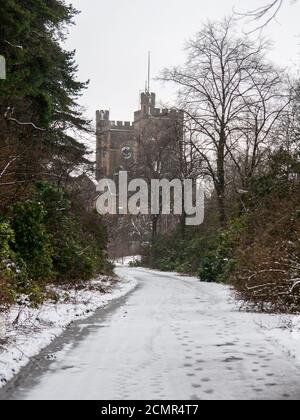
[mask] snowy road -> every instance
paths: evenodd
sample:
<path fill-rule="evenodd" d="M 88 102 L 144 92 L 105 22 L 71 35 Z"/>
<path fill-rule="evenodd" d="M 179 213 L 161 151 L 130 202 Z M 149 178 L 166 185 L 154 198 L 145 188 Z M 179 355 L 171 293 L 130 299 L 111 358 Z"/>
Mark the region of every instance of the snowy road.
<path fill-rule="evenodd" d="M 139 281 L 139 286 L 133 293 L 104 310 L 100 310 L 88 320 L 80 321 L 72 326 L 15 378 L 0 395 L 1 399 L 159 399 L 300 399 L 300 371 L 293 360 L 288 358 L 277 345 L 266 336 L 258 323 L 262 316 L 238 312 L 228 300 L 230 291 L 225 287 L 213 284 L 202 284 L 195 279 L 181 277 L 169 274 L 162 274 L 124 267 L 117 270 L 120 276 L 135 276 Z"/>

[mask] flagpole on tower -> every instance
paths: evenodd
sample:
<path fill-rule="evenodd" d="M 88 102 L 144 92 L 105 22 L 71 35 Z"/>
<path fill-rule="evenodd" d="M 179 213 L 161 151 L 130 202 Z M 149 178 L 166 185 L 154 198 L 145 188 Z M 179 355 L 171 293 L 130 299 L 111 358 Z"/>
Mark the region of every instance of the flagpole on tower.
<path fill-rule="evenodd" d="M 151 72 L 151 53 L 149 50 L 148 55 L 148 93 L 150 93 L 150 88 Z"/>

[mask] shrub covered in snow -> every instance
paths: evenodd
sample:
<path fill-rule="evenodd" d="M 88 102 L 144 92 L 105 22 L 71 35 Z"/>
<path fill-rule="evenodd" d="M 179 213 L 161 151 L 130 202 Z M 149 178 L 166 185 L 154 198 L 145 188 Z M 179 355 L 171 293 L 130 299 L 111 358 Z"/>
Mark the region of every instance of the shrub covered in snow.
<path fill-rule="evenodd" d="M 17 264 L 16 256 L 11 247 L 11 245 L 14 241 L 14 232 L 11 227 L 7 222 L 0 221 L 0 305 L 9 301 L 13 300 L 13 292 L 10 286 L 10 283 L 15 280 L 19 272 Z"/>
<path fill-rule="evenodd" d="M 52 182 L 41 181 L 36 184 L 32 190 L 30 199 L 15 203 L 6 212 L 6 220 L 0 221 L 0 303 L 15 301 L 20 293 L 28 296 L 32 304 L 37 305 L 49 297 L 45 288 L 48 283 L 57 282 L 75 282 L 79 280 L 88 280 L 100 274 L 111 274 L 112 266 L 107 262 L 105 249 L 107 241 L 106 230 L 99 215 L 92 212 L 87 212 L 82 202 L 72 202 L 72 199 L 64 189 Z"/>
<path fill-rule="evenodd" d="M 253 308 L 264 311 L 289 312 L 300 312 L 300 164 L 298 158 L 283 150 L 279 150 L 270 157 L 269 166 L 261 173 L 251 178 L 242 198 L 232 199 L 230 210 L 231 215 L 225 228 L 220 228 L 215 219 L 215 196 L 211 197 L 207 206 L 206 217 L 204 225 L 185 232 L 184 238 L 180 231 L 159 237 L 148 251 L 144 260 L 147 265 L 163 270 L 197 274 L 202 281 L 230 283 L 234 285 L 240 298 Z"/>
<path fill-rule="evenodd" d="M 242 298 L 250 302 L 259 309 L 284 312 L 289 311 L 300 312 L 300 213 L 298 209 L 300 197 L 298 184 L 296 190 L 291 190 L 286 197 L 284 213 L 282 209 L 282 200 L 276 193 L 269 196 L 265 205 L 257 209 L 248 219 L 247 227 L 241 234 L 236 252 L 237 266 L 231 275 L 231 279 Z"/>

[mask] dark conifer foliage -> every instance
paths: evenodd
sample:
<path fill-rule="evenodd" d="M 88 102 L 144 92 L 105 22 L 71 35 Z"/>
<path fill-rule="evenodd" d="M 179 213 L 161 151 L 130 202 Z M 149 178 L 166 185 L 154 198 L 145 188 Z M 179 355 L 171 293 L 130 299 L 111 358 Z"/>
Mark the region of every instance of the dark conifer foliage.
<path fill-rule="evenodd" d="M 106 242 L 106 232 L 99 217 L 86 207 L 72 191 L 72 183 L 78 174 L 91 174 L 94 166 L 87 147 L 81 139 L 92 132 L 90 122 L 85 117 L 77 101 L 89 83 L 77 80 L 77 65 L 75 59 L 75 51 L 65 51 L 63 43 L 78 11 L 62 0 L 0 0 L 0 53 L 6 60 L 6 80 L 0 80 L 0 226 L 1 240 L 0 259 L 1 299 L 7 299 L 20 289 L 27 291 L 38 282 L 58 280 L 63 281 L 89 278 L 98 273 L 107 271 L 104 253 Z"/>

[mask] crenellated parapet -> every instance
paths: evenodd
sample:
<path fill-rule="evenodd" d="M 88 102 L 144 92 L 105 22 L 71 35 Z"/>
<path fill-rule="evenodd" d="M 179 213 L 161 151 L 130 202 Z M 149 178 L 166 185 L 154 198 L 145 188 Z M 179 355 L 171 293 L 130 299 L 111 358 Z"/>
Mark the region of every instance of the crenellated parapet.
<path fill-rule="evenodd" d="M 172 108 L 171 109 L 167 109 L 155 108 L 153 114 L 153 115 L 158 117 L 169 116 L 180 116 L 182 115 L 182 111 Z"/>
<path fill-rule="evenodd" d="M 149 113 L 145 115 L 142 110 L 136 111 L 134 114 L 134 120 L 137 121 L 145 117 L 155 117 L 159 118 L 168 117 L 177 118 L 177 117 L 181 118 L 184 112 L 173 108 L 169 109 L 157 108 L 153 108 L 150 113 Z"/>
<path fill-rule="evenodd" d="M 134 127 L 132 122 L 128 121 L 109 121 L 110 129 L 127 130 L 133 130 Z"/>
<path fill-rule="evenodd" d="M 129 121 L 111 121 L 110 118 L 110 112 L 107 110 L 101 110 L 96 112 L 96 116 L 97 130 L 122 130 L 126 131 L 135 129 L 134 128 L 133 123 Z"/>

